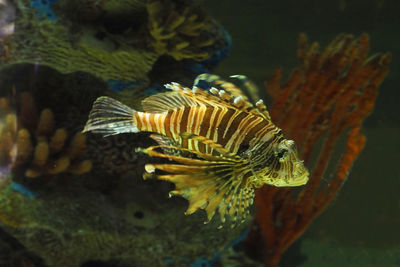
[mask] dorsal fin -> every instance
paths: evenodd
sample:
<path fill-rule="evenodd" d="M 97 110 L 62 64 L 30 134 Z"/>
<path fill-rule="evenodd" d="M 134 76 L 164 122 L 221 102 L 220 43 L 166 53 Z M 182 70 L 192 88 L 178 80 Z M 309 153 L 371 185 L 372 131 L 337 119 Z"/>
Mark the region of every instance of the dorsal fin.
<path fill-rule="evenodd" d="M 172 91 L 170 92 L 162 93 L 150 96 L 142 101 L 142 105 L 145 112 L 156 113 L 160 113 L 179 108 L 202 105 L 210 106 L 221 105 L 227 108 L 234 108 L 265 118 L 263 119 L 271 120 L 265 106 L 260 100 L 256 106 L 250 103 L 247 97 L 236 87 L 230 83 L 226 83 L 222 84 L 226 90 L 220 90 L 214 87 L 212 87 L 207 91 L 194 86 L 190 89 L 179 84 L 173 82 L 164 86 Z"/>
<path fill-rule="evenodd" d="M 205 81 L 212 85 L 218 88 L 211 87 L 210 92 L 213 93 L 217 93 L 220 87 L 219 94 L 222 98 L 227 99 L 227 97 L 222 97 L 224 91 L 230 96 L 232 104 L 240 107 L 240 108 L 269 120 L 270 120 L 270 116 L 262 100 L 257 101 L 256 105 L 253 105 L 246 95 L 235 85 L 222 79 L 218 75 L 204 73 L 197 76 L 194 83 L 194 86 L 198 85 L 201 81 Z M 235 75 L 231 78 L 236 78 L 242 81 L 247 89 L 249 83 L 247 78 L 242 75 Z M 250 90 L 255 91 L 255 87 Z"/>
<path fill-rule="evenodd" d="M 187 107 L 187 106 L 208 105 L 214 106 L 217 104 L 223 105 L 227 107 L 232 107 L 232 105 L 218 96 L 218 92 L 216 96 L 210 92 L 195 87 L 194 86 L 192 90 L 177 83 L 165 84 L 165 87 L 172 90 L 171 92 L 162 93 L 154 95 L 148 97 L 142 101 L 142 105 L 145 112 L 156 113 L 162 113 L 173 109 Z M 213 89 L 218 91 L 216 88 Z"/>
<path fill-rule="evenodd" d="M 249 100 L 247 96 L 235 85 L 222 79 L 217 75 L 204 73 L 197 76 L 194 83 L 195 87 L 201 81 L 205 81 L 211 85 L 211 87 L 215 87 L 223 90 L 230 94 L 233 99 L 240 97 L 245 103 L 246 101 L 245 106 L 248 107 L 254 107 L 254 106 Z"/>
<path fill-rule="evenodd" d="M 154 95 L 148 97 L 142 101 L 142 105 L 145 112 L 154 113 L 161 113 L 177 108 L 182 108 L 186 106 L 194 106 L 197 104 L 193 98 L 190 98 L 180 92 L 176 91 L 171 92 L 162 93 Z"/>

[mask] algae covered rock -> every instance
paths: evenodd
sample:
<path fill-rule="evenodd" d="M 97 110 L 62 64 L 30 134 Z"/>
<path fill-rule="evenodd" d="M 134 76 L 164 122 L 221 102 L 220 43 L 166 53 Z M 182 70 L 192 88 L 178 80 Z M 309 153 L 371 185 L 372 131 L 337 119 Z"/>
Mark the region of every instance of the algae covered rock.
<path fill-rule="evenodd" d="M 1 227 L 17 239 L 22 244 L 32 252 L 39 256 L 50 266 L 79 266 L 87 261 L 95 259 L 105 261 L 112 259 L 117 259 L 128 266 L 162 266 L 166 260 L 173 260 L 176 266 L 185 266 L 199 258 L 211 259 L 231 241 L 237 237 L 248 225 L 244 224 L 234 230 L 229 227 L 217 229 L 218 224 L 213 222 L 204 225 L 205 214 L 199 213 L 187 217 L 183 214 L 187 204 L 183 199 L 167 199 L 168 184 L 153 182 L 145 183 L 131 174 L 124 177 L 118 190 L 109 195 L 91 191 L 80 185 L 83 181 L 64 181 L 62 187 L 56 183 L 48 184 L 46 189 L 41 188 L 36 191 L 40 196 L 34 199 L 30 199 L 6 186 L 2 188 L 0 205 L 1 217 Z M 86 176 L 82 179 L 91 179 Z"/>

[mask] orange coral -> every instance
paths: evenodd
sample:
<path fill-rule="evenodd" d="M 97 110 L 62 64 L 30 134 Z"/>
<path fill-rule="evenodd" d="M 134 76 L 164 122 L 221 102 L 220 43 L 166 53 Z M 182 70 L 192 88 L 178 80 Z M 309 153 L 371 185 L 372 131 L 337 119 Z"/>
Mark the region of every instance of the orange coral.
<path fill-rule="evenodd" d="M 254 220 L 255 228 L 262 237 L 265 254 L 264 260 L 267 266 L 276 266 L 282 254 L 306 229 L 313 219 L 323 211 L 335 196 L 345 181 L 352 165 L 365 145 L 365 138 L 361 132 L 361 127 L 365 118 L 372 112 L 379 87 L 388 71 L 391 54 L 378 54 L 368 57 L 369 43 L 369 38 L 366 33 L 355 39 L 352 35 L 342 34 L 329 44 L 324 51 L 320 51 L 318 43 L 308 44 L 306 35 L 301 34 L 299 40 L 298 56 L 300 60 L 300 66 L 294 69 L 288 81 L 284 86 L 280 86 L 281 69 L 276 70 L 272 78 L 268 83 L 267 90 L 273 98 L 273 103 L 270 108 L 271 116 L 277 125 L 281 127 L 289 138 L 294 139 L 298 145 L 301 156 L 305 161 L 306 166 L 314 165 L 310 177 L 309 183 L 299 192 L 292 188 L 263 187 L 257 191 L 255 201 L 258 212 Z M 332 179 L 328 183 L 322 180 L 327 169 L 333 151 L 339 138 L 343 137 L 346 132 L 346 145 Z M 311 163 L 311 155 L 318 148 L 318 155 L 316 161 Z M 254 232 L 249 235 L 248 242 L 258 234 Z M 322 141 L 322 147 L 317 147 L 317 141 Z"/>
<path fill-rule="evenodd" d="M 25 176 L 32 178 L 48 175 L 52 175 L 65 172 L 80 174 L 90 171 L 92 164 L 90 160 L 79 161 L 79 157 L 86 151 L 86 136 L 79 132 L 74 135 L 69 143 L 67 141 L 68 135 L 65 129 L 55 129 L 54 113 L 49 109 L 44 109 L 37 117 L 36 106 L 31 94 L 24 92 L 20 96 L 21 107 L 20 110 L 19 122 L 17 122 L 17 116 L 11 112 L 7 99 L 3 98 L 0 99 L 0 114 L 6 118 L 2 128 L 0 126 L 0 166 L 8 166 L 11 170 L 25 169 Z"/>

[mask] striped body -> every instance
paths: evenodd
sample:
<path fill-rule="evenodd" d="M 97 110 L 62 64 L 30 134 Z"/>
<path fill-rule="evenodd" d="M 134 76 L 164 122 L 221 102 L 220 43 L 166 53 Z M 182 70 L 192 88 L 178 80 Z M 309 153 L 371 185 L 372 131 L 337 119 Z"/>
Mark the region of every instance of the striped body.
<path fill-rule="evenodd" d="M 237 153 L 241 145 L 249 147 L 251 143 L 258 143 L 262 141 L 267 141 L 278 133 L 279 129 L 270 122 L 262 118 L 238 109 L 214 106 L 208 106 L 203 104 L 191 107 L 178 108 L 162 113 L 158 113 L 136 112 L 135 117 L 137 122 L 137 126 L 140 131 L 154 132 L 168 137 L 174 140 L 182 147 L 205 153 L 212 153 L 212 149 L 195 141 L 181 138 L 181 133 L 188 133 L 204 137 L 217 143 L 233 153 Z M 206 151 L 207 147 L 210 151 Z"/>

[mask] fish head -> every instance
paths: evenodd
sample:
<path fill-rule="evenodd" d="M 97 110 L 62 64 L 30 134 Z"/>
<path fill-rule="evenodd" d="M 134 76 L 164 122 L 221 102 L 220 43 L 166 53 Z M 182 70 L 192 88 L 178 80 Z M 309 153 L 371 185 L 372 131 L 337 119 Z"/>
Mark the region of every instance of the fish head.
<path fill-rule="evenodd" d="M 309 179 L 309 173 L 302 160 L 299 159 L 295 141 L 284 139 L 280 142 L 273 145 L 272 149 L 268 151 L 265 159 L 267 160 L 255 171 L 256 181 L 256 187 L 264 184 L 268 184 L 279 187 L 287 187 L 300 186 L 306 184 Z"/>

